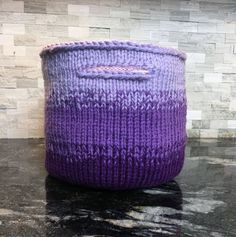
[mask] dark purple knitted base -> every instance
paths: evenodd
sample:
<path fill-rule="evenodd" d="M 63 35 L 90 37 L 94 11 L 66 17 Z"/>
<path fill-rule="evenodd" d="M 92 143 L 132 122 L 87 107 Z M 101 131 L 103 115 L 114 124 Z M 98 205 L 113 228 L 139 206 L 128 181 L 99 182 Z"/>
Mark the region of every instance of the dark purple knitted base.
<path fill-rule="evenodd" d="M 175 151 L 166 153 L 166 155 L 158 154 L 154 157 L 150 157 L 150 153 L 154 153 L 147 150 L 140 151 L 140 153 L 145 154 L 140 157 L 134 158 L 134 151 L 126 151 L 122 157 L 121 150 L 117 150 L 117 156 L 106 157 L 101 155 L 98 156 L 96 152 L 92 153 L 88 153 L 92 150 L 85 146 L 82 148 L 84 153 L 81 157 L 73 155 L 64 156 L 51 151 L 47 151 L 46 168 L 51 175 L 64 181 L 85 186 L 110 189 L 126 189 L 131 188 L 154 187 L 162 183 L 168 182 L 178 175 L 182 168 L 184 161 L 184 145 Z M 100 148 L 105 150 L 107 148 Z"/>
<path fill-rule="evenodd" d="M 156 46 L 112 41 L 110 42 L 98 42 L 68 44 L 48 47 L 42 51 L 42 65 L 45 82 L 45 127 L 46 149 L 46 168 L 51 175 L 68 182 L 76 184 L 100 188 L 117 189 L 152 187 L 173 179 L 181 170 L 184 160 L 184 148 L 186 140 L 186 99 L 184 83 L 184 67 L 185 55 L 177 51 Z"/>

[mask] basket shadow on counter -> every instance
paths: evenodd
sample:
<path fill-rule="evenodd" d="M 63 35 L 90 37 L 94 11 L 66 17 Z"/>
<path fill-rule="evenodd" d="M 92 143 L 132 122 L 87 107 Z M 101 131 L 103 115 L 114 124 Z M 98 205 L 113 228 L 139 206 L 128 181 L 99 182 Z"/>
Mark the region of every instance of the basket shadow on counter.
<path fill-rule="evenodd" d="M 45 180 L 46 196 L 46 232 L 48 237 L 55 236 L 97 236 L 159 236 L 163 237 L 172 236 L 180 236 L 181 228 L 179 224 L 182 217 L 182 193 L 178 183 L 172 181 L 157 188 L 122 191 L 108 191 L 91 189 L 70 185 L 60 181 L 48 175 Z"/>

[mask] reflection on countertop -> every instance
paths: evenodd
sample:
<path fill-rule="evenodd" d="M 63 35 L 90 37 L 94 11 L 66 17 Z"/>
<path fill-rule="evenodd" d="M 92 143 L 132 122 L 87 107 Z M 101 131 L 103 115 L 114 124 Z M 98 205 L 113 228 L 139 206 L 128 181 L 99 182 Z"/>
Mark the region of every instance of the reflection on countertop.
<path fill-rule="evenodd" d="M 0 140 L 0 236 L 24 236 L 28 237 L 39 236 L 61 236 L 65 237 L 70 236 L 76 237 L 81 236 L 156 236 L 167 237 L 172 236 L 227 237 L 236 236 L 236 141 L 230 140 L 189 140 L 186 149 L 186 158 L 184 168 L 181 174 L 173 181 L 155 188 L 124 191 L 104 191 L 69 185 L 48 176 L 44 168 L 44 140 Z"/>

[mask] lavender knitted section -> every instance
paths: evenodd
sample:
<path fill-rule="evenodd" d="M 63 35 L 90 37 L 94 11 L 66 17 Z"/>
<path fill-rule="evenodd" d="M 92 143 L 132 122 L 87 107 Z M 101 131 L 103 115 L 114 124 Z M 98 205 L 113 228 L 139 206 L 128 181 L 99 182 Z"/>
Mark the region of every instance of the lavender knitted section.
<path fill-rule="evenodd" d="M 45 128 L 46 150 L 46 170 L 53 176 L 65 181 L 76 184 L 94 187 L 112 189 L 123 189 L 143 187 L 152 187 L 171 180 L 181 171 L 184 160 L 184 151 L 186 140 L 186 100 L 184 72 L 185 54 L 173 49 L 169 49 L 149 44 L 141 44 L 130 42 L 108 41 L 100 42 L 75 42 L 48 46 L 43 49 L 40 55 L 42 59 L 42 69 L 45 82 Z"/>

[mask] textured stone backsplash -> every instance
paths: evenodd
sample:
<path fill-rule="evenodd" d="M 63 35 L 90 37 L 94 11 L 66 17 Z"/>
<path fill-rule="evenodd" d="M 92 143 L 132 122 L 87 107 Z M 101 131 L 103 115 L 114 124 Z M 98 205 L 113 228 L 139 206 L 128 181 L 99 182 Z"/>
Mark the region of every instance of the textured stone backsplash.
<path fill-rule="evenodd" d="M 22 1 L 0 0 L 0 138 L 16 138 L 43 137 L 43 83 L 39 53 L 42 47 L 46 44 L 77 40 L 118 39 L 157 43 L 163 46 L 176 48 L 186 52 L 188 56 L 186 67 L 186 81 L 188 101 L 187 129 L 189 137 L 236 137 L 236 0 L 123 0 L 58 0 L 54 1 L 46 0 L 28 0 Z"/>

